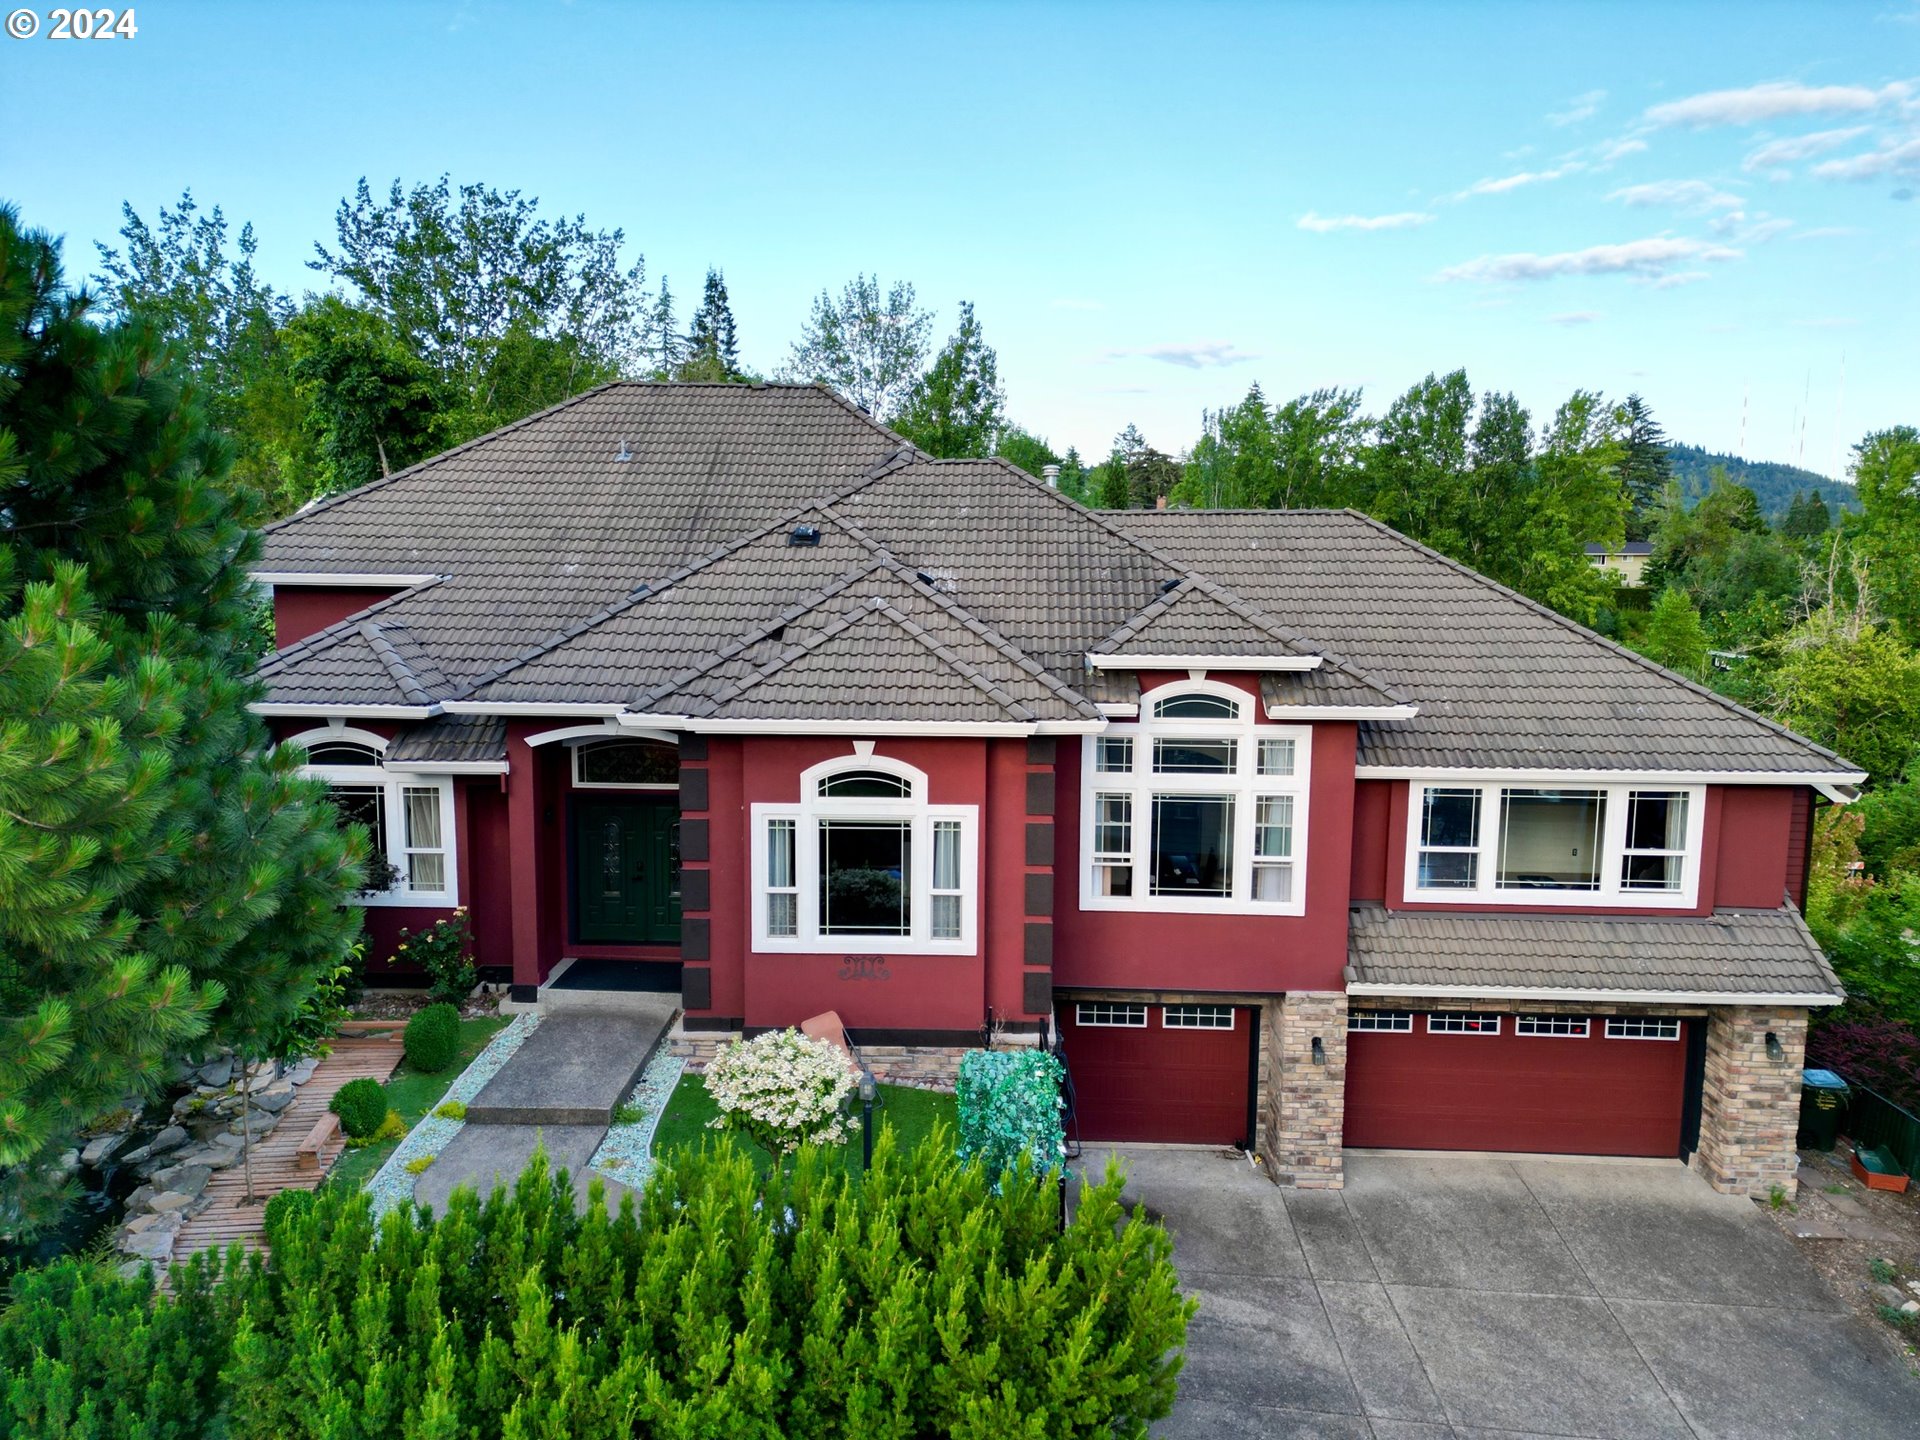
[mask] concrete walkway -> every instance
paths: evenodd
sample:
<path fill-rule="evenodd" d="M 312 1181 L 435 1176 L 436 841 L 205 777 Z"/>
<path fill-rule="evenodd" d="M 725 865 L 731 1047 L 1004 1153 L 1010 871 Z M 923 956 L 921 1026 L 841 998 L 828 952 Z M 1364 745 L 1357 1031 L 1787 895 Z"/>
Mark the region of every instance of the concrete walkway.
<path fill-rule="evenodd" d="M 613 1110 L 626 1098 L 678 1010 L 677 996 L 661 996 L 651 1008 L 627 1008 L 618 1013 L 570 1012 L 548 1015 L 467 1107 L 465 1124 L 414 1185 L 414 1200 L 442 1213 L 453 1189 L 464 1184 L 477 1188 L 483 1197 L 497 1185 L 513 1185 L 538 1145 L 543 1146 L 551 1166 L 572 1173 L 579 1205 L 586 1205 L 587 1166 L 611 1122 Z M 607 1180 L 607 1204 L 616 1210 L 625 1187 Z"/>
<path fill-rule="evenodd" d="M 1145 1151 L 1129 1156 L 1129 1194 L 1168 1224 L 1184 1284 L 1200 1297 L 1175 1413 L 1154 1432 L 1161 1437 L 1506 1437 L 1912 1437 L 1920 1387 L 1839 1305 L 1786 1239 L 1748 1201 L 1718 1195 L 1678 1164 L 1351 1156 L 1344 1192 L 1281 1191 L 1242 1161 L 1204 1152 Z"/>

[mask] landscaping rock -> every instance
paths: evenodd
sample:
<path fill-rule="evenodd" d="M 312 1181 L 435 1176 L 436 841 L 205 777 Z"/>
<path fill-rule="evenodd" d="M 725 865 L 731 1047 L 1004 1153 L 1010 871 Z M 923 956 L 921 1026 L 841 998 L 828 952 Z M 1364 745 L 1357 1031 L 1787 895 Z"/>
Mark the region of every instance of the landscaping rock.
<path fill-rule="evenodd" d="M 132 1192 L 124 1203 L 125 1213 L 134 1214 L 147 1210 L 153 1197 L 157 1193 L 154 1186 L 143 1184 Z"/>
<path fill-rule="evenodd" d="M 117 1272 L 122 1278 L 132 1281 L 137 1281 L 150 1269 L 146 1262 L 138 1260 L 133 1260 L 124 1263 L 117 1267 Z"/>
<path fill-rule="evenodd" d="M 206 1187 L 213 1172 L 210 1166 L 179 1164 L 155 1175 L 153 1182 L 156 1188 L 185 1194 L 190 1198 L 197 1197 Z M 155 1205 L 156 1209 L 165 1208 Z"/>
<path fill-rule="evenodd" d="M 1907 1299 L 1898 1288 L 1889 1284 L 1874 1284 L 1869 1288 L 1877 1303 L 1898 1309 Z"/>
<path fill-rule="evenodd" d="M 123 1252 L 145 1260 L 165 1262 L 171 1259 L 174 1242 L 174 1234 L 158 1229 L 123 1236 L 119 1245 Z"/>
<path fill-rule="evenodd" d="M 278 1115 L 261 1110 L 255 1109 L 245 1116 L 243 1120 L 237 1120 L 229 1128 L 229 1133 L 239 1138 L 243 1131 L 257 1137 L 272 1130 L 278 1124 Z"/>
<path fill-rule="evenodd" d="M 271 1114 L 277 1114 L 287 1108 L 295 1098 L 295 1089 L 289 1082 L 282 1080 L 274 1083 L 253 1097 L 253 1104 L 261 1110 Z"/>
<path fill-rule="evenodd" d="M 300 1061 L 291 1068 L 286 1078 L 294 1085 L 303 1085 L 311 1079 L 318 1067 L 320 1061 L 316 1058 L 311 1057 Z"/>
<path fill-rule="evenodd" d="M 124 1145 L 131 1135 L 124 1133 L 103 1135 L 89 1141 L 80 1154 L 80 1164 L 89 1168 L 97 1168 L 113 1157 Z"/>
<path fill-rule="evenodd" d="M 163 1217 L 157 1213 L 145 1213 L 128 1222 L 124 1228 L 127 1234 L 139 1234 L 158 1227 L 161 1223 Z"/>
<path fill-rule="evenodd" d="M 184 1128 L 176 1125 L 169 1125 L 154 1136 L 147 1148 L 156 1155 L 176 1150 L 187 1143 L 188 1133 Z"/>
<path fill-rule="evenodd" d="M 197 1197 L 176 1191 L 164 1191 L 154 1196 L 149 1203 L 151 1209 L 158 1214 L 185 1209 Z"/>
<path fill-rule="evenodd" d="M 136 1170 L 154 1160 L 150 1145 L 143 1145 L 134 1150 L 128 1151 L 119 1157 L 119 1165 L 135 1168 Z"/>
<path fill-rule="evenodd" d="M 1912 1315 L 1920 1315 L 1920 1300 L 1908 1300 L 1899 1307 L 1903 1312 Z"/>
<path fill-rule="evenodd" d="M 240 1150 L 245 1142 L 238 1133 L 230 1132 L 221 1132 L 213 1137 L 210 1143 L 217 1147 L 234 1151 Z"/>
<path fill-rule="evenodd" d="M 218 1087 L 226 1085 L 232 1078 L 234 1071 L 234 1062 L 231 1053 L 204 1064 L 197 1073 L 197 1078 L 200 1084 L 207 1086 Z"/>
<path fill-rule="evenodd" d="M 71 1148 L 61 1154 L 59 1162 L 62 1171 L 71 1172 L 78 1169 L 80 1165 L 80 1152 L 78 1148 Z"/>

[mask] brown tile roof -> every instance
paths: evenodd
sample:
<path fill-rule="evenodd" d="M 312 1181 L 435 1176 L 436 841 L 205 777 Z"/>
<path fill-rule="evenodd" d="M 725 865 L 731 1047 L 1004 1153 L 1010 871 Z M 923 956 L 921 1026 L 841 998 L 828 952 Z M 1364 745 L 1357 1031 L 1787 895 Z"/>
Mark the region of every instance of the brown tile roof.
<path fill-rule="evenodd" d="M 1567 991 L 1592 999 L 1609 992 L 1717 996 L 1842 997 L 1841 986 L 1799 914 L 1790 905 L 1774 911 L 1721 912 L 1705 917 L 1635 918 L 1388 911 L 1378 906 L 1359 906 L 1351 914 L 1347 980 L 1358 992 L 1445 995 L 1479 991 L 1492 997 L 1511 989 Z"/>
<path fill-rule="evenodd" d="M 506 757 L 506 722 L 502 717 L 467 715 L 441 715 L 407 728 L 389 745 L 383 756 L 385 763 L 464 763 L 504 761 Z"/>

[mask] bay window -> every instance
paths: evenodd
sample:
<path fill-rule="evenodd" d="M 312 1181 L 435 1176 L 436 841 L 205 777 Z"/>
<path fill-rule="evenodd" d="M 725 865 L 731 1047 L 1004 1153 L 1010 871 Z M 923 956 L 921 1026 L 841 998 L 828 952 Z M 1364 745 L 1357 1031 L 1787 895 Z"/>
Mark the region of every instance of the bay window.
<path fill-rule="evenodd" d="M 291 739 L 308 750 L 305 774 L 328 784 L 331 799 L 345 821 L 365 825 L 369 838 L 369 887 L 355 898 L 365 905 L 450 906 L 458 903 L 454 863 L 452 782 L 448 777 L 387 772 L 381 762 L 386 740 L 368 732 L 328 728 Z"/>
<path fill-rule="evenodd" d="M 925 774 L 894 762 L 858 757 L 814 767 L 801 776 L 802 799 L 798 805 L 753 805 L 753 917 L 756 948 L 796 951 L 856 950 L 883 953 L 971 953 L 974 942 L 977 807 L 928 805 Z"/>
<path fill-rule="evenodd" d="M 1310 730 L 1259 724 L 1255 698 L 1231 687 L 1203 681 L 1148 693 L 1139 723 L 1117 724 L 1086 740 L 1082 809 L 1082 903 L 1085 908 L 1301 914 Z"/>
<path fill-rule="evenodd" d="M 1466 901 L 1491 899 L 1516 904 L 1592 903 L 1683 908 L 1696 904 L 1703 797 L 1700 787 L 1648 784 L 1499 784 L 1447 781 L 1411 785 L 1406 899 Z"/>

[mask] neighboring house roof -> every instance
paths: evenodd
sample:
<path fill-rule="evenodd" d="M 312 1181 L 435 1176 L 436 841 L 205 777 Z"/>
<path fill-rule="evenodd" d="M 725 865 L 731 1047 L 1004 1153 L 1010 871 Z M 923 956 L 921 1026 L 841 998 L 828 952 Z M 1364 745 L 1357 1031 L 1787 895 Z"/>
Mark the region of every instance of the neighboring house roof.
<path fill-rule="evenodd" d="M 1653 549 L 1651 542 L 1645 541 L 1627 541 L 1617 547 L 1611 547 L 1598 543 L 1589 543 L 1583 548 L 1588 556 L 1636 557 L 1650 557 Z"/>
<path fill-rule="evenodd" d="M 604 387 L 269 527 L 261 569 L 275 573 L 435 575 L 277 654 L 260 669 L 273 706 L 471 707 L 591 704 L 700 721 L 930 713 L 941 705 L 956 722 L 1093 725 L 1100 705 L 1132 704 L 1139 682 L 1124 666 L 1090 671 L 1088 657 L 1176 660 L 1197 655 L 1321 663 L 1263 677 L 1268 706 L 1379 712 L 1362 724 L 1362 763 L 1401 766 L 1854 774 L 1844 761 L 1352 512 L 1091 512 L 1002 461 L 934 461 L 818 386 L 618 383 Z M 819 532 L 815 544 L 788 543 L 801 525 Z"/>
<path fill-rule="evenodd" d="M 1474 996 L 1602 1001 L 1657 997 L 1713 1003 L 1786 999 L 1798 1004 L 1836 1004 L 1845 993 L 1797 910 L 1723 912 L 1704 917 L 1636 918 L 1389 911 L 1373 905 L 1353 909 L 1346 976 L 1352 994 L 1438 998 Z"/>

